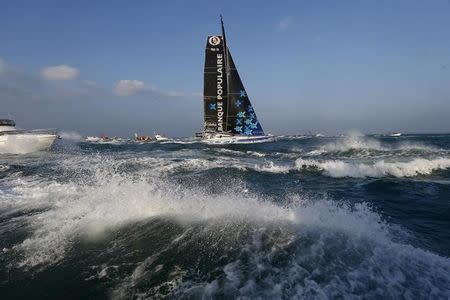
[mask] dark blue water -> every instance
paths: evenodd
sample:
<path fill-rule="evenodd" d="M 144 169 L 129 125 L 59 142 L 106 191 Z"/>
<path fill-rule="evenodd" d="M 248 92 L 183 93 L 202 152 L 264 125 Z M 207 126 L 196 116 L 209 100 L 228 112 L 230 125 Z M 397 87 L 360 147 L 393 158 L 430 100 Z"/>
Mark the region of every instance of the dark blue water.
<path fill-rule="evenodd" d="M 355 135 L 335 138 L 281 137 L 276 143 L 213 147 L 187 139 L 160 143 L 137 144 L 133 142 L 93 143 L 60 140 L 50 152 L 27 155 L 0 155 L 0 299 L 107 299 L 151 298 L 212 299 L 328 299 L 449 299 L 450 292 L 450 135 L 408 135 L 397 138 Z"/>

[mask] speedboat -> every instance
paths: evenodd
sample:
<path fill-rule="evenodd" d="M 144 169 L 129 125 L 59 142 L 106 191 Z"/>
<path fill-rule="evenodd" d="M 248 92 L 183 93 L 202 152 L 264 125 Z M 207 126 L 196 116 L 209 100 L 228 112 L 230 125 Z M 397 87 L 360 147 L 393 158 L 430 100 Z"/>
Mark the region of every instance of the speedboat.
<path fill-rule="evenodd" d="M 27 130 L 16 129 L 14 120 L 0 119 L 0 153 L 5 153 L 22 154 L 40 151 L 49 150 L 57 137 L 57 129 L 49 129 Z"/>
<path fill-rule="evenodd" d="M 168 138 L 162 135 L 158 134 L 156 134 L 155 132 L 154 137 L 157 141 L 165 141 L 169 140 Z"/>

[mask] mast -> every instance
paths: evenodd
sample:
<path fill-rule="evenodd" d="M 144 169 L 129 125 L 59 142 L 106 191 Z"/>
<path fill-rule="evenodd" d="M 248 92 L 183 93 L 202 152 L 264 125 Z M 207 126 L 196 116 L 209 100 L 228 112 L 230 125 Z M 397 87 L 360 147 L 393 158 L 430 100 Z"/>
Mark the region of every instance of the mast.
<path fill-rule="evenodd" d="M 225 32 L 223 19 L 222 15 L 220 15 L 221 25 L 222 33 L 224 44 L 225 59 L 225 63 L 228 68 L 228 66 L 228 50 L 226 42 L 226 37 Z M 228 71 L 227 72 L 228 74 Z"/>
<path fill-rule="evenodd" d="M 226 83 L 227 89 L 227 95 L 229 99 L 229 90 L 230 92 L 229 85 L 229 78 L 230 74 L 229 69 L 230 71 L 229 64 L 229 59 L 228 49 L 226 41 L 226 37 L 225 32 L 223 19 L 222 15 L 220 15 L 221 25 L 224 47 L 225 67 L 226 79 L 227 85 Z M 230 101 L 228 99 L 227 104 L 227 114 L 225 120 L 225 128 L 228 128 L 228 117 L 229 105 Z"/>

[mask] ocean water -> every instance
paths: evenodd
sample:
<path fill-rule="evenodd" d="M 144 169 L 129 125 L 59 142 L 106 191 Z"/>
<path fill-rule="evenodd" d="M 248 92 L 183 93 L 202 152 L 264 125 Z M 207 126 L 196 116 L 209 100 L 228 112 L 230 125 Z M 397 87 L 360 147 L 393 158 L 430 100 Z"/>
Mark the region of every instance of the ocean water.
<path fill-rule="evenodd" d="M 0 155 L 0 299 L 7 299 L 203 299 L 450 299 L 450 135 L 406 135 L 399 138 L 353 135 L 345 137 L 279 137 L 277 142 L 251 145 L 210 146 L 187 139 L 156 143 L 139 144 L 129 141 L 109 143 L 90 143 L 68 139 L 59 141 L 50 152 L 21 155 Z"/>

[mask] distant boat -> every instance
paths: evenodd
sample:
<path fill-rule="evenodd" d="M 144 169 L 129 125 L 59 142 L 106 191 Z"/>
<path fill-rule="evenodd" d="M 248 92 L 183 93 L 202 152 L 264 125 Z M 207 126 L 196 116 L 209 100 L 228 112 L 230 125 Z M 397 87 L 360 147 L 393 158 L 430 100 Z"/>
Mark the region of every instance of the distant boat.
<path fill-rule="evenodd" d="M 168 138 L 162 135 L 158 134 L 155 133 L 154 138 L 158 141 L 164 141 L 169 140 Z"/>
<path fill-rule="evenodd" d="M 261 124 L 257 118 L 255 110 L 251 104 L 238 72 L 226 43 L 225 31 L 223 21 L 221 15 L 221 22 L 222 36 L 218 35 L 208 36 L 205 52 L 204 83 L 204 128 L 201 136 L 203 141 L 210 144 L 234 144 L 257 143 L 274 141 L 274 137 L 264 133 Z"/>
<path fill-rule="evenodd" d="M 91 142 L 97 142 L 101 140 L 101 138 L 100 137 L 92 136 L 86 136 L 85 139 L 86 141 Z"/>
<path fill-rule="evenodd" d="M 144 142 L 148 142 L 156 140 L 150 136 L 144 136 L 146 135 L 140 136 L 136 133 L 134 134 L 135 138 L 135 141 Z"/>
<path fill-rule="evenodd" d="M 403 133 L 396 132 L 388 134 L 389 137 L 400 137 L 402 134 Z"/>
<path fill-rule="evenodd" d="M 7 119 L 0 119 L 0 153 L 18 153 L 22 154 L 46 150 L 49 150 L 56 138 L 58 138 L 57 129 L 23 130 L 15 129 L 15 121 Z"/>

